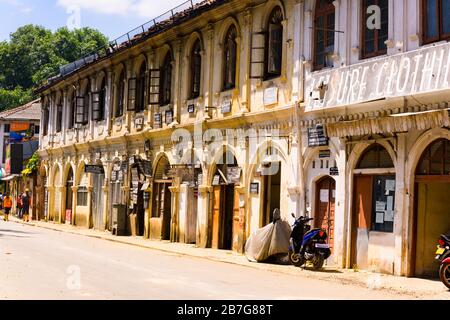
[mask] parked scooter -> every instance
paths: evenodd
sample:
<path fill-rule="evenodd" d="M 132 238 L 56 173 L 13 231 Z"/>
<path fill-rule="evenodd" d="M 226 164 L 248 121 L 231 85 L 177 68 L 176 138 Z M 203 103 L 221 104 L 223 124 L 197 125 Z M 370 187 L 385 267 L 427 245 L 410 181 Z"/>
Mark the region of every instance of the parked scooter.
<path fill-rule="evenodd" d="M 315 229 L 311 230 L 311 226 L 307 224 L 314 219 L 311 218 L 300 217 L 295 221 L 291 235 L 291 244 L 289 248 L 289 262 L 298 267 L 301 267 L 308 262 L 312 262 L 314 270 L 318 270 L 322 269 L 325 260 L 331 256 L 331 252 L 329 244 L 327 244 L 328 235 L 323 229 Z M 291 215 L 296 218 L 294 214 Z"/>
<path fill-rule="evenodd" d="M 441 263 L 439 272 L 440 278 L 446 287 L 450 289 L 450 232 L 445 235 L 441 235 L 439 242 L 438 248 L 436 252 L 436 259 Z"/>

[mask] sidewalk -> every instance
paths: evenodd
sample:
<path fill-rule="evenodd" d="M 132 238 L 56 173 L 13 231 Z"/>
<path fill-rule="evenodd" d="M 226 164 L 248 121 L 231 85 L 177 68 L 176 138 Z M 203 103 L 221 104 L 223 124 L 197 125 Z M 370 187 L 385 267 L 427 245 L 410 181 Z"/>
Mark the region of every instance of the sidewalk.
<path fill-rule="evenodd" d="M 293 275 L 317 280 L 330 281 L 344 285 L 354 285 L 375 290 L 388 290 L 388 292 L 411 296 L 411 298 L 426 299 L 450 299 L 450 291 L 446 290 L 445 286 L 438 281 L 412 278 L 398 277 L 390 275 L 384 275 L 363 271 L 358 271 L 343 269 L 332 266 L 325 266 L 324 270 L 320 272 L 306 270 L 292 266 L 255 263 L 249 262 L 245 256 L 229 251 L 211 249 L 197 248 L 193 245 L 177 243 L 171 243 L 167 241 L 157 241 L 145 239 L 141 237 L 116 237 L 107 232 L 96 231 L 91 229 L 86 229 L 69 225 L 62 225 L 49 222 L 34 221 L 25 223 L 15 217 L 10 217 L 10 221 L 36 227 L 101 239 L 119 243 L 137 246 L 153 250 L 158 250 L 167 253 L 187 256 L 219 262 L 239 265 L 251 268 L 273 272 Z"/>

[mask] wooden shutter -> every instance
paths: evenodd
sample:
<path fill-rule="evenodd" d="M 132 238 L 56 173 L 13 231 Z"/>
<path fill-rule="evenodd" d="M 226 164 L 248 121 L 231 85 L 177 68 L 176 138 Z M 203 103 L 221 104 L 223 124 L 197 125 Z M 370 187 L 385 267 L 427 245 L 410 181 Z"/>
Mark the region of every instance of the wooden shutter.
<path fill-rule="evenodd" d="M 149 72 L 149 87 L 148 85 L 149 91 L 149 104 L 152 105 L 159 105 L 160 85 L 160 70 L 158 69 L 151 69 Z"/>
<path fill-rule="evenodd" d="M 128 81 L 128 98 L 127 111 L 135 111 L 136 107 L 136 99 L 137 83 L 137 79 L 135 78 L 130 78 Z"/>
<path fill-rule="evenodd" d="M 265 57 L 265 45 L 267 32 L 254 32 L 251 37 L 251 41 L 250 66 L 251 70 L 250 71 L 250 79 L 263 79 L 264 75 Z"/>
<path fill-rule="evenodd" d="M 95 92 L 93 93 L 92 94 L 92 120 L 95 121 L 100 121 L 102 117 L 102 108 L 100 98 L 101 100 L 101 96 L 100 92 Z"/>
<path fill-rule="evenodd" d="M 76 100 L 75 122 L 75 123 L 81 125 L 84 123 L 84 116 L 85 102 L 85 98 L 83 97 L 77 97 Z"/>

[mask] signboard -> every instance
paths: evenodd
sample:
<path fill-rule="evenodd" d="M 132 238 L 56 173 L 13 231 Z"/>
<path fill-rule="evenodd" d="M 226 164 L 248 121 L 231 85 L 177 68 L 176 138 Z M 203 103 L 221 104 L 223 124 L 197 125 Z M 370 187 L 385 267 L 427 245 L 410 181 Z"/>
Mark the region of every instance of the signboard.
<path fill-rule="evenodd" d="M 324 129 L 323 125 L 318 125 L 314 128 L 308 128 L 308 145 L 309 147 L 313 147 L 328 146 L 329 142 L 329 140 L 325 133 L 325 129 Z"/>
<path fill-rule="evenodd" d="M 250 193 L 253 194 L 259 194 L 259 183 L 257 182 L 253 183 L 251 183 L 250 186 Z"/>
<path fill-rule="evenodd" d="M 264 90 L 264 106 L 276 104 L 278 103 L 278 88 L 276 87 L 272 87 Z"/>
<path fill-rule="evenodd" d="M 143 174 L 148 177 L 151 177 L 152 175 L 152 166 L 151 161 L 146 160 L 142 160 L 138 162 L 139 168 L 142 174 Z"/>
<path fill-rule="evenodd" d="M 377 58 L 367 62 L 360 63 L 350 66 L 311 74 L 306 77 L 305 82 L 306 111 L 313 111 L 319 109 L 350 105 L 379 99 L 415 95 L 420 93 L 431 92 L 450 88 L 450 43 L 442 44 L 388 57 Z M 315 99 L 315 94 L 321 87 L 324 91 L 323 100 Z"/>
<path fill-rule="evenodd" d="M 10 125 L 10 132 L 24 132 L 29 130 L 30 128 L 30 123 L 16 122 L 12 122 Z"/>
<path fill-rule="evenodd" d="M 319 158 L 330 158 L 331 156 L 331 150 L 320 150 L 319 153 Z"/>
<path fill-rule="evenodd" d="M 339 169 L 336 167 L 331 167 L 330 170 L 330 176 L 339 176 Z"/>
<path fill-rule="evenodd" d="M 232 108 L 232 102 L 231 100 L 227 100 L 223 102 L 222 101 L 221 109 L 222 113 L 227 113 L 231 112 Z"/>
<path fill-rule="evenodd" d="M 195 106 L 194 104 L 190 104 L 189 106 L 188 104 L 188 113 L 192 114 L 193 113 L 195 112 Z"/>
<path fill-rule="evenodd" d="M 162 125 L 162 114 L 160 113 L 156 113 L 154 117 L 155 127 L 160 128 Z"/>
<path fill-rule="evenodd" d="M 86 165 L 85 168 L 85 173 L 100 174 L 104 174 L 104 169 L 102 165 Z"/>
<path fill-rule="evenodd" d="M 227 180 L 229 184 L 240 184 L 240 178 L 242 169 L 238 167 L 228 167 L 227 170 Z"/>
<path fill-rule="evenodd" d="M 220 184 L 220 175 L 215 175 L 213 179 L 212 185 L 215 186 L 221 185 Z"/>
<path fill-rule="evenodd" d="M 173 111 L 171 110 L 167 110 L 165 113 L 165 123 L 167 124 L 171 124 L 173 121 Z"/>

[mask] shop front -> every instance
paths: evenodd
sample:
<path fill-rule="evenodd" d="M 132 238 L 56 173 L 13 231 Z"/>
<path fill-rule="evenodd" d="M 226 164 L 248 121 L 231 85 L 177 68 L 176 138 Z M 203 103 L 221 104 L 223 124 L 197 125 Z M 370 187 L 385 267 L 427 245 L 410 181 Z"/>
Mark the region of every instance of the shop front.
<path fill-rule="evenodd" d="M 438 274 L 439 263 L 434 258 L 434 253 L 436 250 L 437 240 L 441 234 L 447 234 L 450 230 L 450 203 L 449 199 L 450 191 L 450 140 L 444 139 L 437 139 L 429 145 L 423 153 L 417 166 L 415 174 L 415 192 L 414 223 L 414 256 L 413 267 L 415 276 L 437 278 Z"/>
<path fill-rule="evenodd" d="M 240 199 L 239 188 L 242 170 L 238 165 L 236 158 L 231 153 L 227 152 L 223 154 L 222 164 L 216 164 L 214 174 L 211 183 L 213 192 L 211 200 L 211 206 L 212 210 L 211 215 L 211 248 L 216 249 L 231 250 L 238 251 L 242 250 L 243 244 L 243 233 L 244 229 L 240 206 Z"/>
<path fill-rule="evenodd" d="M 152 197 L 150 227 L 150 239 L 166 240 L 170 240 L 171 238 L 172 205 L 172 198 L 170 188 L 172 185 L 172 179 L 169 175 L 170 169 L 170 164 L 167 157 L 163 156 L 159 160 L 156 165 L 153 176 Z"/>

